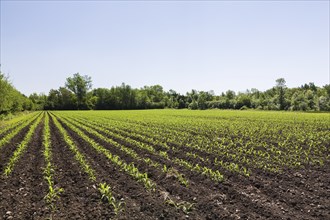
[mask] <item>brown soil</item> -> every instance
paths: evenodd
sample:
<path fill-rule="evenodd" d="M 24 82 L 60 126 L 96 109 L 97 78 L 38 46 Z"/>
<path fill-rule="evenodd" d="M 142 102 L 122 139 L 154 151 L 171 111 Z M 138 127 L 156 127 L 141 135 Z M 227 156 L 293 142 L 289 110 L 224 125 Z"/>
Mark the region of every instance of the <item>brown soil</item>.
<path fill-rule="evenodd" d="M 43 219 L 47 211 L 45 203 L 43 199 L 44 195 L 46 194 L 47 188 L 43 179 L 42 168 L 44 166 L 44 162 L 41 149 L 42 145 L 42 133 L 43 125 L 39 124 L 25 153 L 20 159 L 18 163 L 15 166 L 9 177 L 3 177 L 3 169 L 5 164 L 2 164 L 0 182 L 0 218 L 5 219 Z M 7 159 L 8 161 L 15 149 L 16 145 L 23 139 L 26 132 L 24 128 L 17 138 L 13 138 L 19 142 L 15 143 L 15 147 L 9 145 L 5 147 L 6 151 L 4 153 L 7 155 L 9 151 L 10 153 Z"/>
<path fill-rule="evenodd" d="M 55 167 L 54 186 L 64 188 L 56 205 L 55 211 L 52 212 L 45 202 L 44 197 L 48 191 L 48 186 L 43 177 L 44 157 L 42 153 L 42 134 L 43 124 L 39 125 L 26 152 L 17 163 L 12 174 L 7 178 L 1 176 L 0 183 L 0 219 L 45 219 L 50 217 L 57 219 L 202 219 L 330 219 L 330 164 L 326 163 L 323 167 L 307 167 L 303 169 L 288 169 L 279 174 L 274 174 L 259 170 L 253 170 L 252 176 L 248 177 L 226 173 L 224 182 L 216 183 L 197 173 L 189 171 L 145 151 L 134 148 L 139 155 L 145 155 L 156 161 L 172 166 L 184 175 L 189 181 L 189 187 L 182 186 L 175 177 L 166 175 L 158 169 L 152 169 L 142 162 L 128 156 L 108 143 L 92 135 L 87 135 L 128 163 L 134 162 L 141 172 L 147 172 L 149 177 L 157 184 L 157 191 L 149 192 L 140 183 L 113 164 L 103 155 L 98 153 L 87 143 L 62 123 L 65 128 L 89 163 L 96 172 L 97 182 L 106 182 L 110 185 L 117 200 L 123 200 L 126 204 L 126 210 L 116 217 L 111 206 L 102 201 L 95 182 L 91 181 L 74 158 L 73 154 L 63 140 L 61 135 L 51 120 L 52 162 Z M 12 141 L 0 150 L 0 173 L 3 169 L 13 152 L 16 146 L 24 137 L 27 131 L 23 129 Z M 177 201 L 186 201 L 194 204 L 193 210 L 187 213 L 163 202 L 165 193 Z M 170 152 L 170 155 L 192 160 L 184 155 L 179 155 L 175 152 Z M 127 143 L 118 141 L 121 144 L 131 148 Z M 205 164 L 214 169 L 210 164 Z"/>

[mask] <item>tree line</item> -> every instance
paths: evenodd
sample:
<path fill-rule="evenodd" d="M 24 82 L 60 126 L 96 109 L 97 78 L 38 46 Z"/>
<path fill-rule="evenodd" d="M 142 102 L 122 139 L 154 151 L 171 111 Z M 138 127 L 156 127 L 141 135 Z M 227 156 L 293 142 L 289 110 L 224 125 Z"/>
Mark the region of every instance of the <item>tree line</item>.
<path fill-rule="evenodd" d="M 6 76 L 0 72 L 0 115 L 6 115 L 13 112 L 19 112 L 25 110 L 29 110 L 33 109 L 33 102 L 27 97 L 14 88 L 14 86 L 10 83 L 9 78 L 10 77 Z"/>
<path fill-rule="evenodd" d="M 158 109 L 169 108 L 180 109 L 184 108 L 193 109 L 237 109 L 282 110 L 305 111 L 330 111 L 330 84 L 320 87 L 312 83 L 305 84 L 296 88 L 287 88 L 285 79 L 281 78 L 277 79 L 273 87 L 265 91 L 260 91 L 254 88 L 243 92 L 236 93 L 230 90 L 217 95 L 212 91 L 202 91 L 192 90 L 183 95 L 173 90 L 165 91 L 161 85 L 145 86 L 138 89 L 124 83 L 119 86 L 114 86 L 110 88 L 100 88 L 92 89 L 92 80 L 90 76 L 75 73 L 72 77 L 68 77 L 63 87 L 56 89 L 51 89 L 48 94 L 38 94 L 34 93 L 27 97 L 18 92 L 8 81 L 3 75 L 1 75 L 0 100 L 0 113 L 25 110 L 86 110 L 90 109 L 99 110 L 142 109 Z M 7 87 L 3 87 L 3 83 Z"/>

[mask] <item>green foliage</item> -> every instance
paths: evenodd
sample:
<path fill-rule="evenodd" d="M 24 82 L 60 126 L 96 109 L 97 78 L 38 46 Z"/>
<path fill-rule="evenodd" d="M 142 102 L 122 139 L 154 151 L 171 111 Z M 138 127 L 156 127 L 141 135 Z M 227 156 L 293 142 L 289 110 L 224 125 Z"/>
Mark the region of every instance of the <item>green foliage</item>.
<path fill-rule="evenodd" d="M 117 202 L 115 197 L 113 195 L 110 186 L 106 183 L 100 183 L 98 189 L 102 196 L 101 199 L 102 200 L 106 202 L 112 206 L 116 215 L 117 215 L 125 210 L 125 202 Z"/>
<path fill-rule="evenodd" d="M 139 182 L 143 183 L 146 189 L 151 191 L 155 191 L 156 184 L 148 178 L 148 177 L 147 173 L 141 173 L 138 168 L 133 164 L 135 163 L 130 163 L 128 164 L 124 161 L 118 156 L 113 154 L 108 150 L 99 144 L 94 140 L 88 136 L 80 129 L 75 125 L 66 120 L 63 120 L 63 118 L 61 118 L 63 123 L 65 124 L 71 129 L 76 132 L 79 136 L 93 147 L 96 151 L 105 155 L 110 161 L 118 166 L 123 170 L 133 177 Z M 91 133 L 97 135 L 96 132 L 83 126 L 86 129 Z M 86 167 L 87 167 L 86 163 L 83 162 L 85 168 Z M 58 123 L 56 119 L 55 119 L 57 124 Z M 79 127 L 81 126 L 80 124 Z"/>
<path fill-rule="evenodd" d="M 329 131 L 328 114 L 302 113 L 293 113 L 289 112 L 281 113 L 274 112 L 246 111 L 237 112 L 229 111 L 177 111 L 164 110 L 160 111 L 151 111 L 135 112 L 129 111 L 95 112 L 91 113 L 87 112 L 58 112 L 58 114 L 66 118 L 70 118 L 70 122 L 94 135 L 99 133 L 98 137 L 125 151 L 123 146 L 112 140 L 117 140 L 123 144 L 129 146 L 133 149 L 138 148 L 151 155 L 157 156 L 171 165 L 156 163 L 154 169 L 159 169 L 163 172 L 170 174 L 178 179 L 182 172 L 178 175 L 172 172 L 171 167 L 175 166 L 183 170 L 187 169 L 191 171 L 202 175 L 216 182 L 224 180 L 227 172 L 235 173 L 249 177 L 254 168 L 262 169 L 271 172 L 281 172 L 282 167 L 297 167 L 307 164 L 317 164 L 322 165 L 327 158 L 328 151 L 326 147 L 330 140 Z M 154 161 L 147 157 L 143 160 L 135 151 L 127 151 L 133 157 L 148 164 L 152 169 Z M 199 152 L 210 155 L 212 159 L 201 156 Z"/>
<path fill-rule="evenodd" d="M 154 109 L 173 108 L 177 109 L 186 108 L 194 110 L 215 109 L 240 109 L 243 107 L 261 110 L 280 110 L 303 111 L 330 111 L 330 85 L 325 85 L 322 87 L 318 87 L 313 83 L 305 84 L 297 88 L 287 88 L 285 78 L 280 78 L 276 80 L 276 85 L 272 88 L 262 92 L 254 88 L 237 94 L 233 91 L 229 90 L 219 95 L 215 95 L 213 91 L 208 92 L 193 90 L 182 95 L 173 90 L 164 91 L 162 85 L 145 86 L 139 89 L 132 88 L 130 85 L 123 83 L 119 86 L 114 86 L 110 88 L 98 88 L 91 91 L 92 85 L 92 80 L 90 76 L 85 75 L 83 76 L 78 73 L 66 79 L 65 86 L 58 89 L 51 89 L 47 95 L 33 93 L 27 98 L 16 90 L 5 76 L 0 71 L 0 121 L 2 117 L 1 114 L 8 114 L 25 110 L 82 110 L 93 109 L 97 110 L 116 109 L 120 110 L 133 109 Z"/>
<path fill-rule="evenodd" d="M 251 107 L 251 99 L 249 95 L 245 94 L 241 94 L 237 96 L 236 101 L 235 108 L 238 109 L 243 110 Z"/>
<path fill-rule="evenodd" d="M 55 211 L 56 207 L 56 201 L 60 198 L 60 194 L 64 192 L 64 189 L 62 188 L 58 188 L 54 187 L 54 183 L 51 176 L 47 176 L 46 174 L 45 178 L 47 182 L 48 186 L 48 190 L 49 190 L 46 196 L 45 197 L 46 202 L 49 206 L 52 212 Z"/>
<path fill-rule="evenodd" d="M 33 110 L 33 106 L 31 101 L 25 96 L 23 95 L 13 87 L 9 81 L 9 77 L 7 77 L 3 74 L 0 71 L 0 115 L 2 114 L 6 114 L 18 112 L 25 110 Z"/>
<path fill-rule="evenodd" d="M 94 141 L 89 138 L 77 128 L 78 127 L 81 127 L 93 134 L 116 146 L 121 147 L 116 143 L 108 138 L 102 137 L 97 131 L 105 132 L 110 135 L 116 139 L 126 143 L 130 145 L 147 151 L 154 155 L 159 156 L 165 160 L 173 162 L 178 165 L 182 167 L 186 167 L 192 171 L 205 175 L 209 177 L 213 180 L 217 182 L 221 182 L 224 178 L 222 174 L 218 171 L 215 171 L 206 167 L 207 166 L 201 166 L 197 163 L 192 163 L 180 158 L 175 157 L 171 158 L 166 150 L 157 150 L 153 147 L 154 141 L 150 140 L 150 143 L 142 143 L 133 139 L 134 136 L 138 137 L 138 135 L 134 135 L 134 133 L 123 132 L 115 128 L 119 125 L 114 126 L 106 125 L 107 130 L 102 129 L 102 122 L 98 123 L 94 122 L 95 118 L 88 120 L 88 124 L 95 124 L 95 126 L 91 126 L 95 131 L 92 130 L 81 124 L 77 124 L 70 120 L 71 123 L 75 124 L 76 127 L 74 127 L 66 121 L 62 121 L 68 126 L 77 133 L 88 142 L 96 149 L 103 152 L 110 160 L 120 165 L 125 167 L 122 169 L 129 173 L 141 182 L 143 182 L 148 190 L 155 188 L 149 186 L 153 186 L 152 181 L 150 185 L 146 174 L 140 175 L 139 173 L 135 173 L 136 168 L 135 168 L 134 164 L 130 164 L 126 165 L 122 162 L 118 163 L 121 161 L 118 156 L 114 161 L 113 155 L 101 147 Z M 183 177 L 183 175 L 178 173 L 177 178 L 183 185 L 187 185 Z M 168 150 L 169 148 L 166 144 L 157 142 L 157 144 L 161 144 Z M 114 132 L 110 131 L 109 127 L 116 131 Z M 65 113 L 61 113 L 62 115 Z"/>
<path fill-rule="evenodd" d="M 42 110 L 47 109 L 47 96 L 44 94 L 39 94 L 39 95 L 36 93 L 32 93 L 29 97 L 29 99 L 32 103 L 33 107 L 33 110 Z"/>
<path fill-rule="evenodd" d="M 52 114 L 52 118 L 53 120 L 55 125 L 62 135 L 63 138 L 65 142 L 69 147 L 70 149 L 74 154 L 76 159 L 92 181 L 96 181 L 95 171 L 93 170 L 85 158 L 83 154 L 79 151 L 78 147 L 74 144 L 74 142 L 67 132 L 54 116 Z"/>
<path fill-rule="evenodd" d="M 225 181 L 228 176 L 239 175 L 243 178 L 248 178 L 256 171 L 271 172 L 276 173 L 284 170 L 306 166 L 324 166 L 329 160 L 329 151 L 328 147 L 330 139 L 329 113 L 309 113 L 246 111 L 232 111 L 145 110 L 141 111 L 58 111 L 50 113 L 55 125 L 60 132 L 66 144 L 71 150 L 84 171 L 88 174 L 100 193 L 101 200 L 110 206 L 116 215 L 124 211 L 125 203 L 121 200 L 116 199 L 109 184 L 98 181 L 97 174 L 87 162 L 86 158 L 79 150 L 72 137 L 76 137 L 109 161 L 118 172 L 123 172 L 142 185 L 151 194 L 155 194 L 159 198 L 164 195 L 164 202 L 186 214 L 190 213 L 194 207 L 193 203 L 171 195 L 159 183 L 160 177 L 180 182 L 181 187 L 190 187 L 191 179 L 198 175 L 216 183 Z M 64 190 L 55 186 L 53 181 L 54 169 L 51 163 L 51 147 L 48 115 L 46 113 L 43 140 L 45 162 L 44 177 L 47 182 L 49 189 L 45 199 L 50 208 L 55 211 L 55 205 Z M 6 131 L 13 130 L 32 118 L 26 116 L 21 124 L 16 120 L 11 120 L 4 124 L 4 128 L 12 127 Z M 308 89 L 304 92 L 304 100 L 314 97 L 315 91 Z M 5 169 L 5 175 L 10 175 L 11 169 Z M 251 92 L 256 96 L 262 97 L 257 91 Z M 102 146 L 105 142 L 110 145 Z M 120 151 L 118 155 L 114 154 Z"/>
<path fill-rule="evenodd" d="M 43 106 L 45 110 L 72 110 L 77 109 L 114 110 L 141 109 L 186 108 L 194 110 L 200 109 L 201 110 L 213 108 L 224 109 L 240 109 L 244 106 L 254 109 L 263 110 L 283 110 L 306 111 L 330 111 L 330 90 L 328 84 L 321 88 L 316 86 L 312 83 L 306 84 L 298 88 L 287 88 L 284 77 L 276 80 L 276 86 L 264 92 L 262 92 L 254 88 L 237 94 L 233 91 L 229 90 L 218 96 L 212 91 L 207 92 L 203 91 L 192 90 L 184 95 L 182 95 L 173 90 L 164 91 L 162 86 L 158 85 L 149 86 L 145 86 L 139 89 L 135 89 L 124 83 L 119 86 L 114 86 L 110 88 L 98 88 L 88 92 L 91 88 L 91 77 L 87 76 L 82 76 L 78 73 L 67 79 L 65 84 L 66 88 L 61 87 L 57 90 L 51 89 L 48 95 L 45 103 L 42 97 L 30 97 L 32 104 L 27 102 L 25 106 L 33 106 L 36 110 Z"/>
<path fill-rule="evenodd" d="M 50 208 L 51 211 L 54 212 L 56 208 L 56 201 L 60 198 L 60 194 L 65 191 L 64 190 L 63 188 L 59 188 L 54 186 L 53 176 L 54 174 L 54 170 L 53 166 L 51 162 L 52 157 L 51 144 L 50 136 L 51 136 L 50 132 L 49 123 L 49 117 L 47 112 L 45 115 L 44 123 L 43 138 L 43 144 L 44 148 L 43 153 L 45 160 L 46 165 L 44 169 L 44 178 L 47 182 L 48 186 L 48 192 L 46 196 L 45 197 L 46 202 Z"/>
<path fill-rule="evenodd" d="M 190 186 L 189 185 L 189 181 L 184 177 L 184 175 L 179 172 L 179 171 L 172 167 L 171 168 L 167 168 L 165 164 L 162 171 L 167 174 L 169 176 L 173 176 L 178 179 L 180 183 L 186 187 Z"/>
<path fill-rule="evenodd" d="M 2 140 L 0 140 L 0 149 L 2 145 L 8 141 L 18 133 L 15 132 L 19 132 L 19 131 L 22 127 L 19 126 L 22 125 L 31 119 L 39 113 L 35 112 L 33 113 L 24 113 L 18 114 L 15 116 L 11 114 L 7 115 L 8 116 L 4 118 L 3 121 L 0 121 L 0 126 L 1 130 L 0 131 L 0 135 L 5 133 L 10 130 L 13 129 L 10 133 L 5 136 L 4 136 Z M 26 123 L 25 126 L 27 125 Z"/>
<path fill-rule="evenodd" d="M 76 99 L 77 103 L 76 104 L 78 109 L 87 109 L 87 92 L 91 89 L 92 85 L 92 81 L 90 76 L 84 75 L 86 76 L 82 76 L 78 73 L 76 73 L 71 77 L 67 78 L 66 81 L 65 86 L 75 94 Z"/>
<path fill-rule="evenodd" d="M 188 106 L 189 109 L 194 110 L 198 109 L 198 105 L 197 101 L 193 100 L 192 101 Z"/>
<path fill-rule="evenodd" d="M 193 205 L 193 203 L 185 202 L 176 202 L 172 199 L 168 198 L 165 201 L 165 203 L 175 207 L 177 209 L 181 209 L 185 214 L 189 214 L 192 211 L 194 203 Z"/>
<path fill-rule="evenodd" d="M 36 120 L 34 121 L 32 125 L 30 125 L 28 133 L 27 133 L 22 142 L 17 145 L 17 147 L 9 161 L 6 165 L 4 169 L 4 172 L 5 176 L 9 176 L 13 170 L 13 169 L 15 165 L 19 159 L 23 154 L 27 148 L 30 141 L 31 140 L 36 128 L 39 124 L 41 120 L 43 114 L 40 114 Z M 15 133 L 14 134 L 19 132 L 21 130 L 16 129 L 14 132 L 9 134 L 10 136 L 11 137 L 15 136 L 11 134 Z M 3 140 L 7 140 L 4 142 L 7 142 L 12 138 L 6 138 Z M 20 126 L 19 129 L 22 129 L 25 125 L 24 123 L 23 126 Z"/>

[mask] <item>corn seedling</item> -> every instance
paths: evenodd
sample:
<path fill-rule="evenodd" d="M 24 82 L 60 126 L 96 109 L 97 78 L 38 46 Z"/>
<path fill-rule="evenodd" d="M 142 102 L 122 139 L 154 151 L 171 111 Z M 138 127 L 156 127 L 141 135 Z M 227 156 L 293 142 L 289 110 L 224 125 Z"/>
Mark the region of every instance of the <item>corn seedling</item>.
<path fill-rule="evenodd" d="M 115 198 L 112 193 L 110 186 L 106 183 L 100 183 L 98 189 L 102 196 L 101 195 L 101 200 L 106 202 L 112 206 L 116 215 L 117 215 L 125 210 L 125 202 L 119 201 L 121 202 L 117 202 Z"/>

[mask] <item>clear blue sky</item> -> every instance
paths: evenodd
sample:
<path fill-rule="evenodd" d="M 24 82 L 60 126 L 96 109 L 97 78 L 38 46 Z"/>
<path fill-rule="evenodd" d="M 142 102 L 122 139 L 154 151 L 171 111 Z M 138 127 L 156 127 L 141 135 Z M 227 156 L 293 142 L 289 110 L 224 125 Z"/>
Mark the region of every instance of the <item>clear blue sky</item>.
<path fill-rule="evenodd" d="M 96 2 L 88 1 L 1 1 L 1 71 L 9 76 L 14 85 L 18 90 L 27 95 L 33 92 L 48 94 L 49 90 L 64 85 L 66 78 L 77 72 L 91 76 L 94 88 L 119 85 L 123 82 L 137 88 L 147 85 L 161 84 L 165 90 L 173 89 L 182 94 L 193 89 L 206 91 L 214 90 L 216 94 L 226 90 L 243 91 L 247 89 L 256 88 L 263 91 L 273 86 L 277 78 L 284 77 L 289 87 L 299 86 L 304 83 L 313 82 L 320 87 L 329 83 L 329 1 L 173 1 L 100 1 Z"/>

